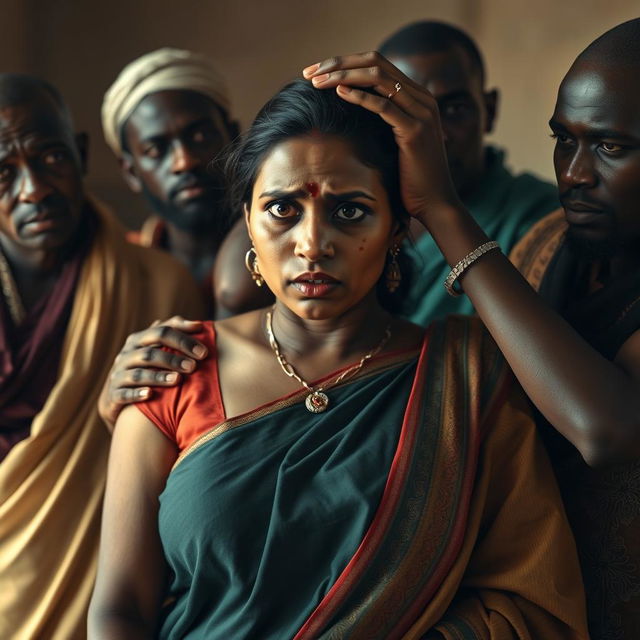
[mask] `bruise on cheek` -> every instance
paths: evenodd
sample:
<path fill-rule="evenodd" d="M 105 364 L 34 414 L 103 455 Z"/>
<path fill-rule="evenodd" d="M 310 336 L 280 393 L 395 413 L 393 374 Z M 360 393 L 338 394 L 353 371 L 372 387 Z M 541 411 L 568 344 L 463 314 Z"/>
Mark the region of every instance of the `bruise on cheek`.
<path fill-rule="evenodd" d="M 305 183 L 305 187 L 308 192 L 312 198 L 316 198 L 319 194 L 319 187 L 317 183 L 313 182 Z"/>

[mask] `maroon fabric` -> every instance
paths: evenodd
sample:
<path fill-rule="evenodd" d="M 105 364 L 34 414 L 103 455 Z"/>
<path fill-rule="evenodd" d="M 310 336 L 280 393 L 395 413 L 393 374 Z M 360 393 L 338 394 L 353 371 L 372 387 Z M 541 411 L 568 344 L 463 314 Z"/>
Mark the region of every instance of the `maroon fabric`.
<path fill-rule="evenodd" d="M 30 309 L 20 326 L 15 326 L 10 315 L 4 296 L 0 295 L 0 462 L 15 444 L 29 436 L 32 420 L 42 408 L 57 379 L 63 342 L 70 315 L 79 273 L 86 251 L 80 251 L 65 263 L 56 282 L 50 291 Z"/>

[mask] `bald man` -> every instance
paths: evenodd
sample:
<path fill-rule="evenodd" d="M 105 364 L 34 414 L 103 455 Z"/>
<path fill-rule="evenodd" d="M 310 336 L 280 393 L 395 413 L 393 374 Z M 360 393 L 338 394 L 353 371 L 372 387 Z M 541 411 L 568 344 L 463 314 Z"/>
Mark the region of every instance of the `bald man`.
<path fill-rule="evenodd" d="M 640 19 L 617 26 L 596 40 L 578 57 L 561 84 L 550 126 L 555 140 L 554 162 L 563 209 L 539 222 L 513 251 L 512 259 L 538 291 L 603 358 L 614 364 L 617 370 L 601 369 L 597 393 L 607 392 L 599 419 L 581 420 L 582 435 L 576 433 L 573 440 L 589 438 L 594 457 L 610 464 L 609 469 L 597 471 L 585 464 L 574 445 L 547 427 L 544 431 L 579 547 L 586 587 L 592 638 L 631 640 L 640 635 Z M 581 360 L 572 360 L 578 378 Z M 588 408 L 594 399 L 586 397 L 582 407 Z"/>
<path fill-rule="evenodd" d="M 185 269 L 166 255 L 127 243 L 123 230 L 106 208 L 89 197 L 82 184 L 87 154 L 87 136 L 74 134 L 68 109 L 53 86 L 31 76 L 0 73 L 0 593 L 0 638 L 23 640 L 38 638 L 73 640 L 86 637 L 86 612 L 95 574 L 101 505 L 110 435 L 97 414 L 98 394 L 113 360 L 128 334 L 170 314 L 199 314 L 197 287 Z"/>
<path fill-rule="evenodd" d="M 213 267 L 220 246 L 238 214 L 225 207 L 223 182 L 217 159 L 221 151 L 238 133 L 237 124 L 231 119 L 229 94 L 225 81 L 206 57 L 186 50 L 163 48 L 141 56 L 125 67 L 105 95 L 102 108 L 102 121 L 106 140 L 118 158 L 124 179 L 132 191 L 143 196 L 153 214 L 144 224 L 140 233 L 129 236 L 134 242 L 168 251 L 188 268 L 201 286 L 202 296 L 209 317 L 225 315 L 225 310 L 214 305 L 213 282 Z"/>

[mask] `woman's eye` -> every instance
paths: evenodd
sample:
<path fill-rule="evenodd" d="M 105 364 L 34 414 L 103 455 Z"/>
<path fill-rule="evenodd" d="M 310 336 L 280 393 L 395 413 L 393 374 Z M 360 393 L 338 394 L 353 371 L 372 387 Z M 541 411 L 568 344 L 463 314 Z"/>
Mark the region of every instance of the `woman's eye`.
<path fill-rule="evenodd" d="M 568 143 L 569 141 L 569 137 L 565 135 L 557 133 L 551 133 L 551 138 L 555 140 L 557 144 L 563 145 Z"/>
<path fill-rule="evenodd" d="M 265 210 L 275 218 L 288 218 L 296 216 L 298 213 L 297 209 L 290 204 L 286 202 L 276 202 L 269 205 Z"/>
<path fill-rule="evenodd" d="M 343 204 L 337 208 L 334 214 L 336 218 L 342 221 L 355 222 L 364 218 L 367 213 L 363 207 L 352 204 Z"/>

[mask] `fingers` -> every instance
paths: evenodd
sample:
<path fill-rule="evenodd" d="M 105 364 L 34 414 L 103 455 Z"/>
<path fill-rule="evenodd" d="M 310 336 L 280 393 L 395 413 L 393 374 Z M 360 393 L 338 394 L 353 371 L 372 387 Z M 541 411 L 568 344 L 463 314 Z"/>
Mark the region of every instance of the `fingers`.
<path fill-rule="evenodd" d="M 177 316 L 161 323 L 155 322 L 148 328 L 140 332 L 130 335 L 125 344 L 124 353 L 128 353 L 141 347 L 155 345 L 165 346 L 197 360 L 205 358 L 208 352 L 206 347 L 199 341 L 187 334 L 195 332 L 202 328 L 202 322 L 186 320 Z"/>
<path fill-rule="evenodd" d="M 114 369 L 114 373 L 120 371 L 138 369 L 150 370 L 157 369 L 179 372 L 190 373 L 196 368 L 196 360 L 190 357 L 186 357 L 182 354 L 169 352 L 157 346 L 144 346 L 123 354 Z"/>
<path fill-rule="evenodd" d="M 371 87 L 384 98 L 393 102 L 415 118 L 422 118 L 437 110 L 437 104 L 429 92 L 412 81 L 393 65 L 378 53 L 374 52 L 366 54 L 357 54 L 350 56 L 336 57 L 320 63 L 316 71 L 309 72 L 315 65 L 304 70 L 305 77 L 311 81 L 316 88 L 322 89 L 335 88 L 340 85 L 355 87 Z"/>
<path fill-rule="evenodd" d="M 308 79 L 324 74 L 331 73 L 338 71 L 351 70 L 365 68 L 377 68 L 390 74 L 396 73 L 406 80 L 408 86 L 420 88 L 417 84 L 408 78 L 383 56 L 377 52 L 365 52 L 367 53 L 352 54 L 344 56 L 336 56 L 310 66 L 303 69 L 303 76 Z"/>
<path fill-rule="evenodd" d="M 110 383 L 114 392 L 119 392 L 125 388 L 128 392 L 131 388 L 137 391 L 150 387 L 165 387 L 174 386 L 180 379 L 180 374 L 172 370 L 163 370 L 151 369 L 140 367 L 125 369 L 119 369 L 113 372 Z"/>
<path fill-rule="evenodd" d="M 414 128 L 415 124 L 419 122 L 415 117 L 411 116 L 401 109 L 389 99 L 371 94 L 345 85 L 339 85 L 336 90 L 340 97 L 349 102 L 359 105 L 368 110 L 377 114 L 397 131 L 403 129 L 408 131 Z"/>

